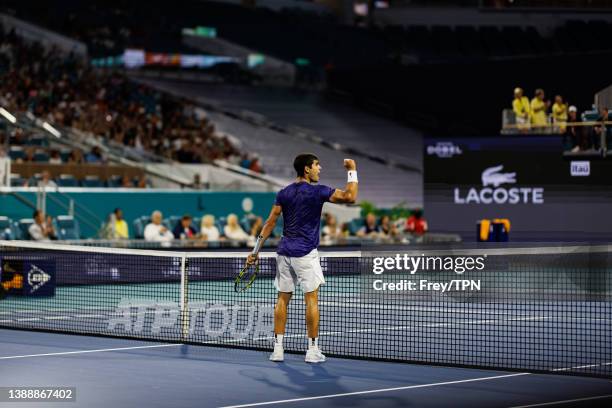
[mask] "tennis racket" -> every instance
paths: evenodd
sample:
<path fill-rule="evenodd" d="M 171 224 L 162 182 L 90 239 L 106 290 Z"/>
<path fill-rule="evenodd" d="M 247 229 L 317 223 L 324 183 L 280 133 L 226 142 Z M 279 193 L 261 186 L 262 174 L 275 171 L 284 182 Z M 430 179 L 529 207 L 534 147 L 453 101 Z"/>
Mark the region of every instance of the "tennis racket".
<path fill-rule="evenodd" d="M 259 264 L 257 260 L 256 262 L 249 264 L 245 265 L 240 271 L 238 275 L 235 280 L 235 287 L 234 285 L 235 292 L 240 293 L 245 291 L 252 286 L 256 278 L 259 271 Z"/>

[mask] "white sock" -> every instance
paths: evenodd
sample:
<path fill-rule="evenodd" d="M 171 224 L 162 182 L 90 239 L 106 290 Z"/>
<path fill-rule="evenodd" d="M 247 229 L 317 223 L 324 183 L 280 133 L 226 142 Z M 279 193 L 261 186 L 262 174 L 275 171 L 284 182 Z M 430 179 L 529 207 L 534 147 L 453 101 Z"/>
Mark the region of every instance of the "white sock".
<path fill-rule="evenodd" d="M 281 347 L 283 346 L 283 342 L 284 334 L 275 334 L 275 346 L 277 345 Z"/>
<path fill-rule="evenodd" d="M 318 337 L 314 337 L 316 338 L 309 338 L 309 349 L 316 348 L 318 348 Z"/>

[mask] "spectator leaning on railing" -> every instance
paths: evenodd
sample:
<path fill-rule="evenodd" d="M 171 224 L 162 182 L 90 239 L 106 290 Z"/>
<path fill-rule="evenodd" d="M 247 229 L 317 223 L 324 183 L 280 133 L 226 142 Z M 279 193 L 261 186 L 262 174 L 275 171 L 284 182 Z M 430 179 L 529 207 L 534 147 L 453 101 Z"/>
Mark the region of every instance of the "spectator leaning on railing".
<path fill-rule="evenodd" d="M 595 150 L 606 149 L 610 148 L 610 142 L 612 142 L 610 134 L 612 129 L 610 126 L 603 123 L 609 121 L 609 113 L 607 107 L 599 107 L 599 117 L 597 118 L 597 122 L 603 122 L 601 123 L 593 126 L 592 130 L 591 141 L 591 145 Z"/>
<path fill-rule="evenodd" d="M 567 126 L 564 138 L 564 143 L 566 147 L 566 150 L 569 150 L 573 152 L 579 152 L 584 145 L 583 137 L 584 127 L 569 124 L 571 125 Z M 580 122 L 576 106 L 570 106 L 568 110 L 568 122 L 571 123 Z"/>
<path fill-rule="evenodd" d="M 515 115 L 517 125 L 528 125 L 530 122 L 530 117 L 531 109 L 529 101 L 527 97 L 523 95 L 523 91 L 521 87 L 517 87 L 514 91 L 514 98 L 512 103 L 513 111 Z"/>
<path fill-rule="evenodd" d="M 545 95 L 543 89 L 536 89 L 535 93 L 535 97 L 531 101 L 531 123 L 536 126 L 540 128 L 544 127 L 548 125 L 547 110 L 550 105 L 550 101 L 545 101 L 544 99 Z"/>
<path fill-rule="evenodd" d="M 568 120 L 568 107 L 566 103 L 565 104 L 561 95 L 556 95 L 554 104 L 552 106 L 552 113 L 553 123 L 558 126 L 558 133 L 566 133 L 566 124 Z"/>

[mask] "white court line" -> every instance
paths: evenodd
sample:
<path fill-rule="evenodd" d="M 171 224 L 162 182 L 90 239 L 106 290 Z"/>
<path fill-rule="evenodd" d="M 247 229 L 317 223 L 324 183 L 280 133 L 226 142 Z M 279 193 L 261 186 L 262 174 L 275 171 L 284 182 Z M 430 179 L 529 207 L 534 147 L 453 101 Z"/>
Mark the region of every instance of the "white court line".
<path fill-rule="evenodd" d="M 550 405 L 557 404 L 564 404 L 582 401 L 585 401 L 605 398 L 610 397 L 612 397 L 612 394 L 607 394 L 609 395 L 604 395 L 574 399 L 568 400 L 554 401 L 542 403 L 528 405 L 514 406 L 509 408 L 522 408 L 537 407 Z"/>
<path fill-rule="evenodd" d="M 440 386 L 456 384 L 482 381 L 530 375 L 534 375 L 534 373 L 525 372 L 519 373 L 496 376 L 444 382 L 389 388 L 361 391 L 345 393 L 322 395 L 318 396 L 281 400 L 245 404 L 219 407 L 222 408 L 238 408 L 278 404 L 305 401 L 331 398 L 378 393 L 402 390 Z M 607 397 L 612 395 L 601 396 L 574 400 L 560 401 L 534 405 L 528 405 L 512 408 L 524 408 L 557 403 L 561 403 L 579 401 L 590 399 L 601 398 Z M 581 368 L 602 366 L 607 365 L 612 365 L 612 361 L 608 363 L 596 364 L 585 366 L 570 367 L 557 369 L 552 371 L 562 371 Z"/>
<path fill-rule="evenodd" d="M 560 368 L 552 370 L 553 371 L 566 371 L 574 369 L 578 369 L 591 368 L 595 367 L 612 365 L 612 361 L 607 363 L 594 364 L 579 366 L 564 368 Z"/>
<path fill-rule="evenodd" d="M 172 347 L 181 346 L 184 344 L 163 344 L 161 345 L 137 346 L 130 347 L 116 348 L 105 349 L 85 350 L 66 352 L 49 353 L 41 354 L 22 355 L 16 356 L 0 356 L 0 360 L 11 359 L 26 358 L 35 357 L 50 356 L 65 355 L 80 354 L 102 352 L 120 351 L 124 350 L 145 349 L 153 348 Z"/>
<path fill-rule="evenodd" d="M 342 397 L 348 396 L 369 394 L 395 391 L 440 386 L 465 383 L 482 381 L 521 376 L 530 375 L 530 373 L 516 373 L 514 374 L 510 374 L 497 376 L 476 378 L 470 379 L 423 384 L 398 387 L 360 391 L 344 393 L 323 395 L 311 397 L 307 397 L 291 399 L 271 401 L 228 406 L 220 407 L 223 408 L 237 408 L 257 406 L 278 404 L 323 399 Z"/>

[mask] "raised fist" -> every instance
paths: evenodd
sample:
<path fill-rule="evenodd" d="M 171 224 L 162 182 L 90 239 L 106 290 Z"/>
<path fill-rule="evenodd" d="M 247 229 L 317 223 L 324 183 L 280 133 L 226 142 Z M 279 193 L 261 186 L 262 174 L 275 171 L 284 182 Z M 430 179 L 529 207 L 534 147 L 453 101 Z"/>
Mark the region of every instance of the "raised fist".
<path fill-rule="evenodd" d="M 354 160 L 352 159 L 344 159 L 344 167 L 345 167 L 347 171 L 354 170 L 356 170 L 356 164 Z"/>

